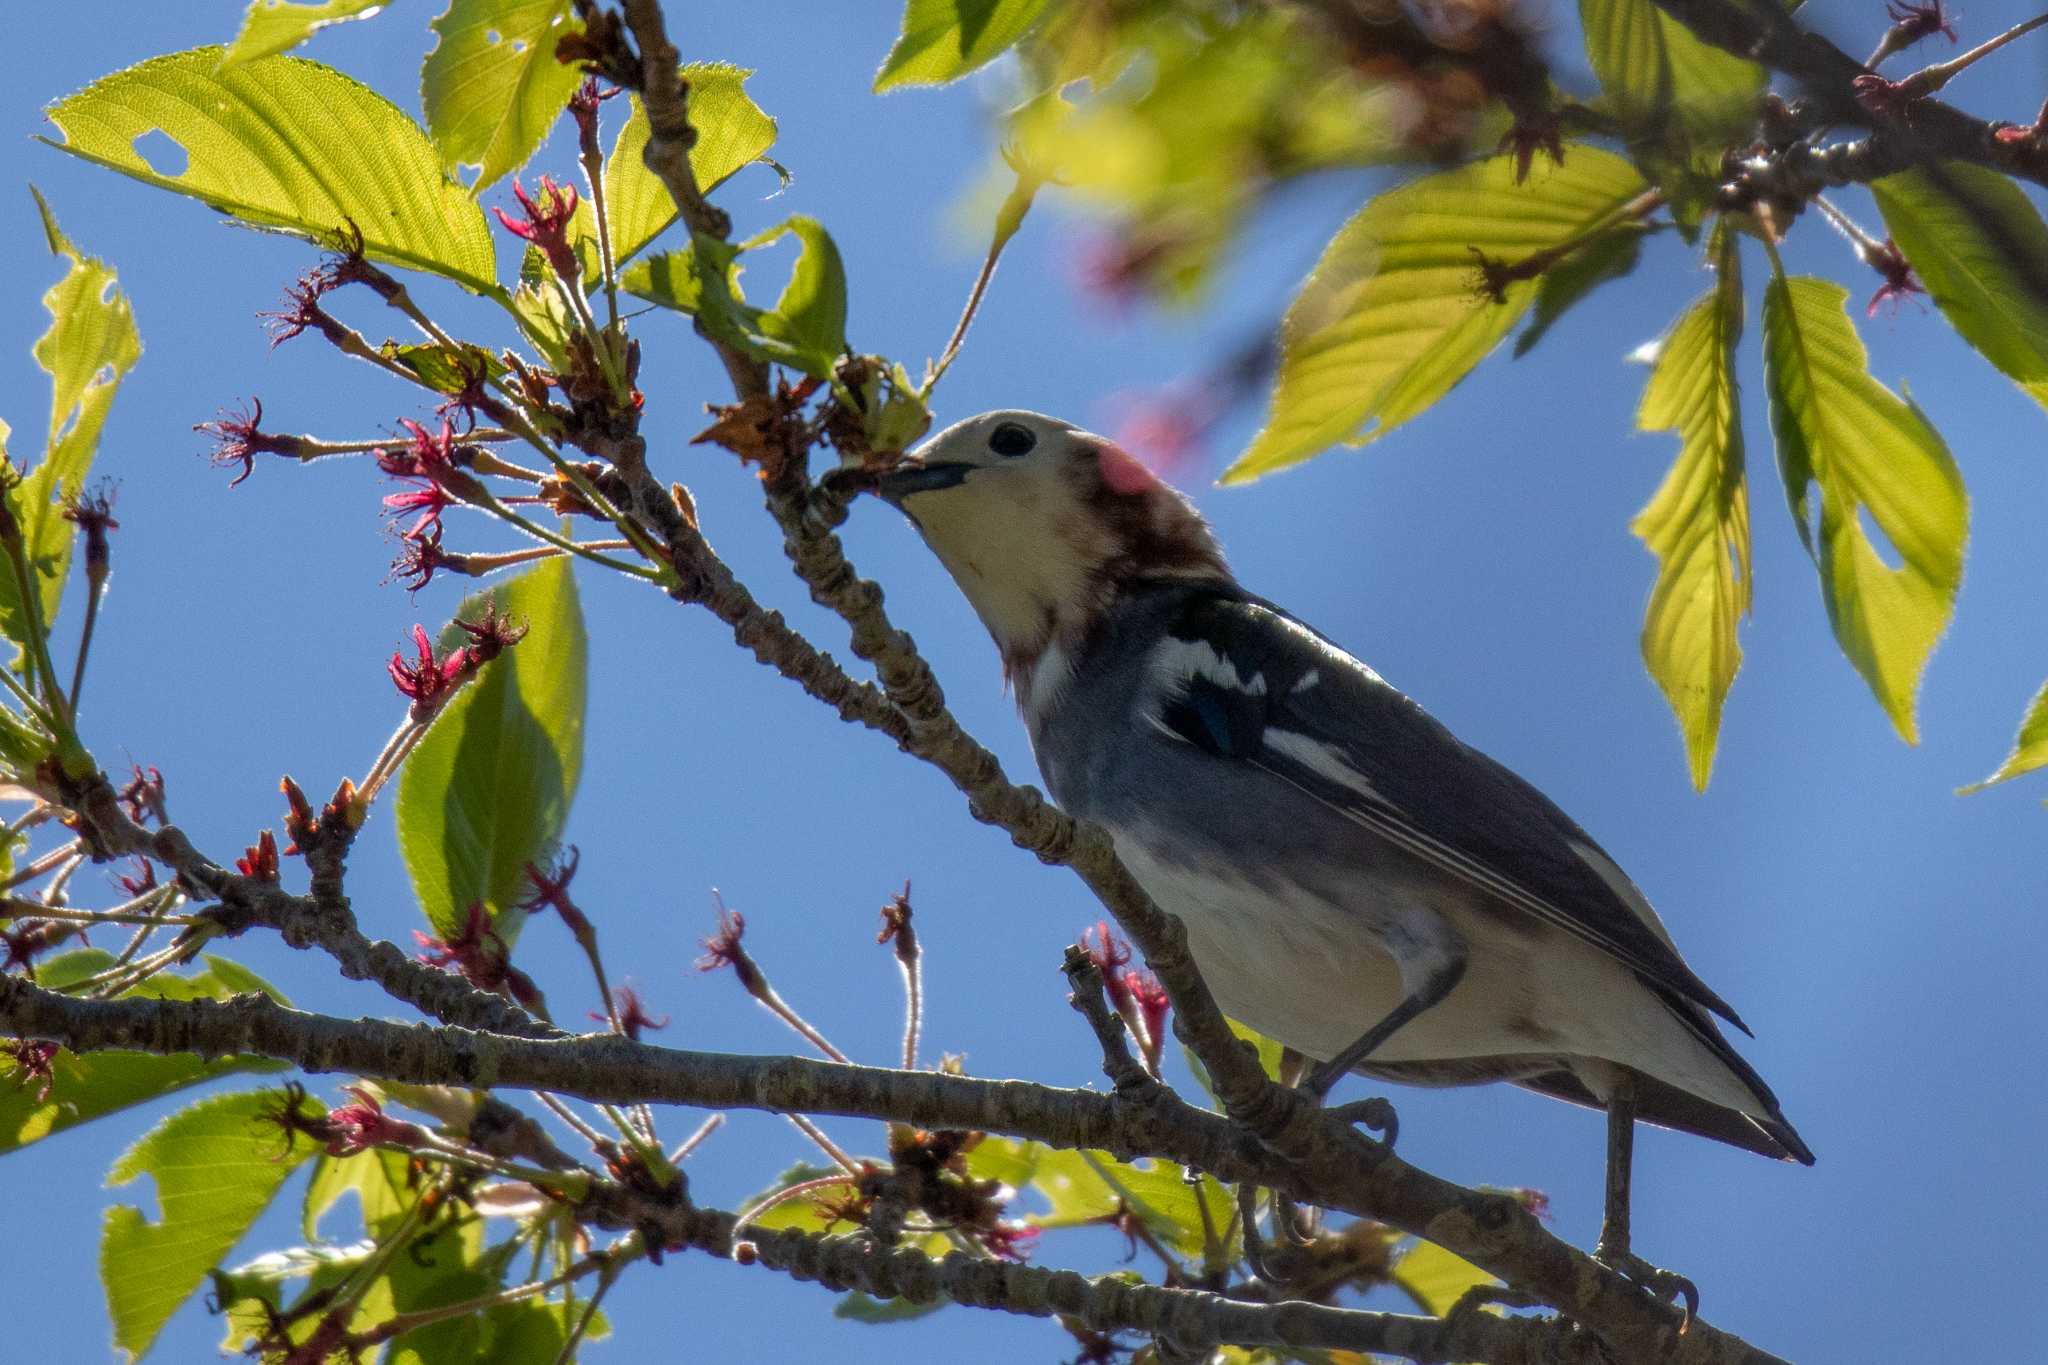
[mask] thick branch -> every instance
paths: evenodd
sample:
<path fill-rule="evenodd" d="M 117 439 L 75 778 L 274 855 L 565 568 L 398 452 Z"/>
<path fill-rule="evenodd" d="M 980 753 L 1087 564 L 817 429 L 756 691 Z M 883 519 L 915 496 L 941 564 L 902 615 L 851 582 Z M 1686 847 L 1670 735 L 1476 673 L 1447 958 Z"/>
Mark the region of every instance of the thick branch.
<path fill-rule="evenodd" d="M 649 1102 L 889 1118 L 928 1127 L 983 1129 L 1070 1147 L 1164 1157 L 1232 1182 L 1265 1185 L 1302 1202 L 1379 1219 L 1438 1243 L 1558 1307 L 1605 1339 L 1619 1359 L 1668 1361 L 1678 1365 L 1770 1365 L 1777 1359 L 1696 1319 L 1681 1337 L 1678 1313 L 1550 1235 L 1513 1197 L 1462 1188 L 1415 1169 L 1361 1135 L 1317 1149 L 1307 1163 L 1280 1156 L 1225 1117 L 1190 1107 L 1163 1086 L 1131 1098 L 1031 1084 L 825 1063 L 790 1057 L 758 1058 L 657 1048 L 613 1035 L 520 1039 L 453 1027 L 330 1018 L 291 1010 L 259 995 L 226 1001 L 82 1000 L 47 991 L 19 978 L 0 977 L 0 1029 L 86 1051 L 116 1048 L 207 1056 L 258 1055 L 289 1061 L 310 1072 L 340 1072 L 410 1082 L 541 1089 L 598 1102 Z"/>
<path fill-rule="evenodd" d="M 1704 41 L 1793 77 L 1802 85 L 1824 120 L 1869 127 L 1873 130 L 1856 155 L 1834 169 L 1855 171 L 1854 179 L 1867 180 L 1919 163 L 1949 158 L 1973 162 L 2048 186 L 2048 146 L 2038 140 L 1998 141 L 1991 125 L 1933 97 L 1914 100 L 1897 119 L 1878 120 L 1856 99 L 1851 83 L 1870 72 L 1864 65 L 1821 36 L 1800 27 L 1788 9 L 1772 0 L 1653 0 L 1656 5 Z"/>

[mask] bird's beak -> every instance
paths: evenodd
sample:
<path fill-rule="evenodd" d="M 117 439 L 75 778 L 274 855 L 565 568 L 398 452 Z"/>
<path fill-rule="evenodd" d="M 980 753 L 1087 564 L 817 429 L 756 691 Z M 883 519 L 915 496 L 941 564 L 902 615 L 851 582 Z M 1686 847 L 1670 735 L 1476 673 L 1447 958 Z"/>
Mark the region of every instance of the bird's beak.
<path fill-rule="evenodd" d="M 926 463 L 920 459 L 907 460 L 880 476 L 877 482 L 877 492 L 889 503 L 900 506 L 906 498 L 922 493 L 954 487 L 960 484 L 977 466 L 963 462 Z"/>

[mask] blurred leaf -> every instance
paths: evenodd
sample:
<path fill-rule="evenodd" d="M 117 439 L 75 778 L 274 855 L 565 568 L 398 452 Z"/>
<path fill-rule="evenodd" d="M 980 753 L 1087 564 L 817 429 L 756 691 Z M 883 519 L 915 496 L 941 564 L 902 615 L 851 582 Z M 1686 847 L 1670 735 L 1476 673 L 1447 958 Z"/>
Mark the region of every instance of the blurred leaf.
<path fill-rule="evenodd" d="M 568 0 L 451 0 L 446 11 L 429 25 L 438 36 L 422 67 L 421 94 L 427 129 L 447 169 L 466 163 L 480 168 L 471 192 L 477 194 L 526 162 L 545 139 L 584 76 L 576 65 L 557 63 L 553 53 L 562 34 L 578 30 L 570 24 Z"/>
<path fill-rule="evenodd" d="M 768 1230 L 797 1229 L 816 1232 L 828 1226 L 828 1216 L 823 1212 L 828 1201 L 852 1194 L 851 1177 L 848 1184 L 822 1187 L 818 1193 L 795 1196 L 748 1220 L 747 1226 Z M 771 1185 L 740 1205 L 741 1209 L 751 1209 L 769 1197 L 798 1184 L 844 1174 L 838 1167 L 799 1161 L 783 1171 Z"/>
<path fill-rule="evenodd" d="M 1971 794 L 2010 779 L 2048 766 L 2048 682 L 2044 684 L 2032 700 L 2022 721 L 2012 751 L 1998 769 L 1985 779 L 1959 788 L 1957 795 Z"/>
<path fill-rule="evenodd" d="M 1540 277 L 1529 325 L 1519 334 L 1512 353 L 1518 359 L 1529 352 L 1564 314 L 1601 285 L 1630 275 L 1639 263 L 1641 242 L 1647 233 L 1637 225 L 1631 224 L 1617 228 L 1574 252 Z"/>
<path fill-rule="evenodd" d="M 1427 1313 L 1440 1317 L 1449 1312 L 1466 1291 L 1476 1286 L 1499 1283 L 1493 1276 L 1434 1243 L 1418 1239 L 1393 1269 L 1393 1281 Z"/>
<path fill-rule="evenodd" d="M 463 392 L 473 377 L 497 378 L 508 372 L 504 362 L 482 347 L 469 343 L 459 343 L 453 346 L 431 343 L 396 346 L 387 343 L 384 350 L 387 355 L 438 392 L 451 395 Z"/>
<path fill-rule="evenodd" d="M 901 31 L 874 80 L 873 89 L 879 92 L 902 86 L 941 84 L 953 81 L 999 56 L 1027 33 L 1045 11 L 1050 0 L 907 0 Z"/>
<path fill-rule="evenodd" d="M 528 626 L 527 637 L 492 662 L 454 697 L 404 764 L 395 808 L 399 844 L 419 902 L 440 938 L 461 929 L 468 906 L 481 900 L 508 946 L 525 918 L 515 904 L 526 897 L 525 864 L 545 860 L 564 826 L 580 773 L 586 698 L 586 634 L 569 560 L 558 557 L 464 601 L 456 618 L 477 620 L 492 599 L 500 615 Z M 462 638 L 450 629 L 443 647 Z"/>
<path fill-rule="evenodd" d="M 1641 177 L 1623 158 L 1575 142 L 1563 165 L 1537 171 L 1526 185 L 1515 185 L 1514 157 L 1501 157 L 1421 178 L 1374 199 L 1339 230 L 1292 304 L 1283 323 L 1281 360 L 1267 422 L 1249 450 L 1223 474 L 1225 483 L 1243 482 L 1302 461 L 1338 441 L 1370 443 L 1425 410 L 1457 384 L 1510 330 L 1530 305 L 1537 288 L 1529 279 L 1506 282 L 1501 303 L 1484 292 L 1481 259 L 1508 267 L 1570 242 L 1615 214 L 1645 189 Z"/>
<path fill-rule="evenodd" d="M 1142 1166 L 1119 1161 L 1104 1151 L 1058 1149 L 992 1136 L 966 1155 L 968 1171 L 978 1179 L 997 1179 L 1013 1188 L 1034 1190 L 1048 1201 L 1046 1213 L 1029 1215 L 1029 1222 L 1048 1228 L 1079 1226 L 1102 1221 L 1127 1206 L 1155 1236 L 1182 1255 L 1200 1259 L 1206 1246 L 1200 1199 L 1207 1204 L 1211 1222 L 1219 1235 L 1229 1223 L 1236 1207 L 1229 1193 L 1210 1176 L 1190 1185 L 1177 1165 L 1155 1159 Z"/>
<path fill-rule="evenodd" d="M 389 0 L 308 0 L 304 3 L 291 3 L 287 0 L 251 0 L 238 33 L 218 63 L 221 70 L 270 55 L 282 53 L 306 41 L 315 31 L 344 21 L 373 17 L 384 9 Z"/>
<path fill-rule="evenodd" d="M 477 292 L 498 295 L 493 245 L 481 211 L 463 188 L 443 175 L 436 150 L 416 124 L 383 96 L 325 65 L 289 56 L 267 57 L 216 71 L 223 49 L 208 47 L 152 59 L 104 78 L 51 106 L 46 113 L 67 139 L 50 145 L 155 186 L 199 199 L 212 209 L 260 226 L 281 229 L 327 246 L 351 222 L 363 233 L 366 255 L 398 266 L 443 275 Z M 136 143 L 156 131 L 181 147 L 189 164 L 176 174 L 155 168 Z"/>
<path fill-rule="evenodd" d="M 839 1300 L 832 1313 L 835 1318 L 871 1324 L 882 1324 L 913 1320 L 927 1316 L 947 1306 L 947 1301 L 943 1299 L 920 1303 L 899 1297 L 879 1301 L 855 1289 Z"/>
<path fill-rule="evenodd" d="M 1892 238 L 1959 334 L 2038 402 L 2048 407 L 2048 226 L 2021 188 L 2005 174 L 1959 162 L 1943 162 L 1885 177 L 1870 185 Z"/>
<path fill-rule="evenodd" d="M 141 345 L 128 299 L 119 289 L 115 271 L 100 260 L 82 254 L 61 231 L 47 202 L 32 188 L 50 251 L 68 262 L 65 275 L 42 296 L 52 321 L 32 352 L 53 383 L 45 457 L 26 478 L 4 495 L 22 531 L 25 553 L 38 581 L 40 616 L 46 628 L 54 622 L 68 575 L 74 529 L 61 515 L 63 503 L 81 492 L 119 383 L 140 357 Z M 24 650 L 30 642 L 31 622 L 13 574 L 0 569 L 0 632 Z"/>
<path fill-rule="evenodd" d="M 365 1235 L 374 1240 L 385 1239 L 402 1220 L 415 1198 L 406 1157 L 402 1153 L 375 1151 L 344 1157 L 319 1156 L 302 1204 L 302 1230 L 307 1239 L 321 1238 L 320 1223 L 345 1194 L 353 1193 L 357 1197 L 359 1215 Z"/>
<path fill-rule="evenodd" d="M 795 216 L 738 246 L 699 234 L 687 251 L 657 254 L 627 269 L 621 285 L 635 296 L 696 316 L 710 335 L 763 361 L 782 364 L 825 379 L 845 352 L 846 284 L 842 259 L 830 236 L 814 218 Z M 772 244 L 788 234 L 797 237 L 802 249 L 773 311 L 748 306 L 739 285 L 740 254 Z"/>
<path fill-rule="evenodd" d="M 1795 522 L 1820 572 L 1823 597 L 1837 640 L 1907 742 L 1916 744 L 1915 695 L 1925 661 L 1947 625 L 1961 579 L 1968 515 L 1962 477 L 1941 438 L 1918 410 L 1868 375 L 1866 352 L 1842 306 L 1848 291 L 1827 280 L 1778 274 L 1766 289 L 1763 317 L 1766 385 L 1780 468 Z M 1900 563 L 1891 568 L 1861 521 L 1867 515 Z M 1813 538 L 1811 492 L 1820 490 L 1818 545 Z"/>
<path fill-rule="evenodd" d="M 194 1054 L 159 1054 L 109 1050 L 80 1054 L 62 1048 L 54 1055 L 48 1097 L 40 1099 L 42 1083 L 20 1075 L 0 1076 L 0 1154 L 11 1151 L 86 1122 L 208 1080 L 236 1073 L 267 1073 L 288 1069 L 286 1064 L 259 1057 L 225 1057 L 207 1061 Z M 288 1004 L 273 987 L 235 962 L 208 956 L 203 970 L 186 976 L 162 972 L 123 994 L 123 998 L 224 999 L 237 994 L 260 992 Z M 48 990 L 86 979 L 113 966 L 113 955 L 90 947 L 61 954 L 39 964 L 35 980 Z"/>
<path fill-rule="evenodd" d="M 120 1204 L 106 1211 L 100 1251 L 100 1267 L 117 1348 L 132 1360 L 147 1350 L 167 1320 L 260 1215 L 307 1152 L 304 1146 L 283 1154 L 278 1130 L 261 1119 L 277 1098 L 260 1092 L 239 1092 L 203 1098 L 159 1123 L 114 1164 L 108 1184 L 122 1186 L 145 1174 L 154 1178 L 161 1218 L 152 1224 L 140 1209 Z"/>
<path fill-rule="evenodd" d="M 1682 447 L 1665 480 L 1630 526 L 1660 562 L 1641 637 L 1642 658 L 1680 722 L 1694 788 L 1704 791 L 1713 765 L 1724 701 L 1742 660 L 1737 624 L 1751 608 L 1751 554 L 1746 474 L 1735 370 L 1735 347 L 1742 331 L 1744 306 L 1735 234 L 1724 227 L 1716 229 L 1716 285 L 1687 310 L 1661 345 L 1636 417 L 1639 430 L 1675 430 Z"/>
<path fill-rule="evenodd" d="M 747 96 L 743 87 L 753 71 L 726 64 L 697 63 L 680 68 L 687 86 L 690 122 L 698 137 L 690 152 L 691 166 L 701 192 L 708 195 L 740 169 L 762 157 L 775 141 L 778 125 Z M 676 206 L 665 185 L 643 162 L 651 127 L 637 95 L 631 95 L 631 115 L 621 129 L 607 158 L 604 180 L 607 215 L 618 265 L 622 267 L 677 218 Z M 595 220 L 586 207 L 578 207 L 577 227 L 594 242 Z"/>

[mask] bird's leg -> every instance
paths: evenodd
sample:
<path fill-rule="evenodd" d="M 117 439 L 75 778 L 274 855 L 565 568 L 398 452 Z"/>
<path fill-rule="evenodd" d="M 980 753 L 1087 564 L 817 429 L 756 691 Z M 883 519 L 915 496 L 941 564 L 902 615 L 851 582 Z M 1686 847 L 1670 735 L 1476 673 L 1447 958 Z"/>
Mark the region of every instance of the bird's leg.
<path fill-rule="evenodd" d="M 1338 1081 L 1388 1040 L 1395 1033 L 1427 1009 L 1444 999 L 1463 977 L 1466 963 L 1461 951 L 1440 957 L 1431 963 L 1409 994 L 1385 1016 L 1358 1039 L 1312 1072 L 1301 1086 L 1319 1105 Z M 1372 1124 L 1383 1129 L 1385 1124 Z"/>
<path fill-rule="evenodd" d="M 1634 1075 L 1618 1067 L 1607 1097 L 1607 1157 L 1605 1203 L 1602 1230 L 1593 1256 L 1664 1299 L 1683 1300 L 1684 1323 L 1681 1332 L 1698 1310 L 1698 1289 L 1687 1277 L 1652 1265 L 1632 1252 L 1630 1223 L 1634 1125 L 1636 1117 Z"/>

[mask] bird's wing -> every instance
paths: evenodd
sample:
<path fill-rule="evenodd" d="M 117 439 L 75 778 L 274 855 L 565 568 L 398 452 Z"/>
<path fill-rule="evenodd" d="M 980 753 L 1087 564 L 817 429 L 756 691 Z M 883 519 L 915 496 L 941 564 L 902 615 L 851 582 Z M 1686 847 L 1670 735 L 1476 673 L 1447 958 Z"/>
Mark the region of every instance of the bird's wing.
<path fill-rule="evenodd" d="M 1490 895 L 1599 947 L 1650 981 L 1748 1031 L 1732 1009 L 1685 965 L 1641 893 L 1595 842 L 1551 801 L 1507 768 L 1467 745 L 1362 663 L 1268 603 L 1219 593 L 1194 597 L 1173 619 L 1152 660 L 1160 701 L 1152 722 L 1160 732 L 1223 758 L 1252 765 L 1295 787 L 1384 839 Z"/>

